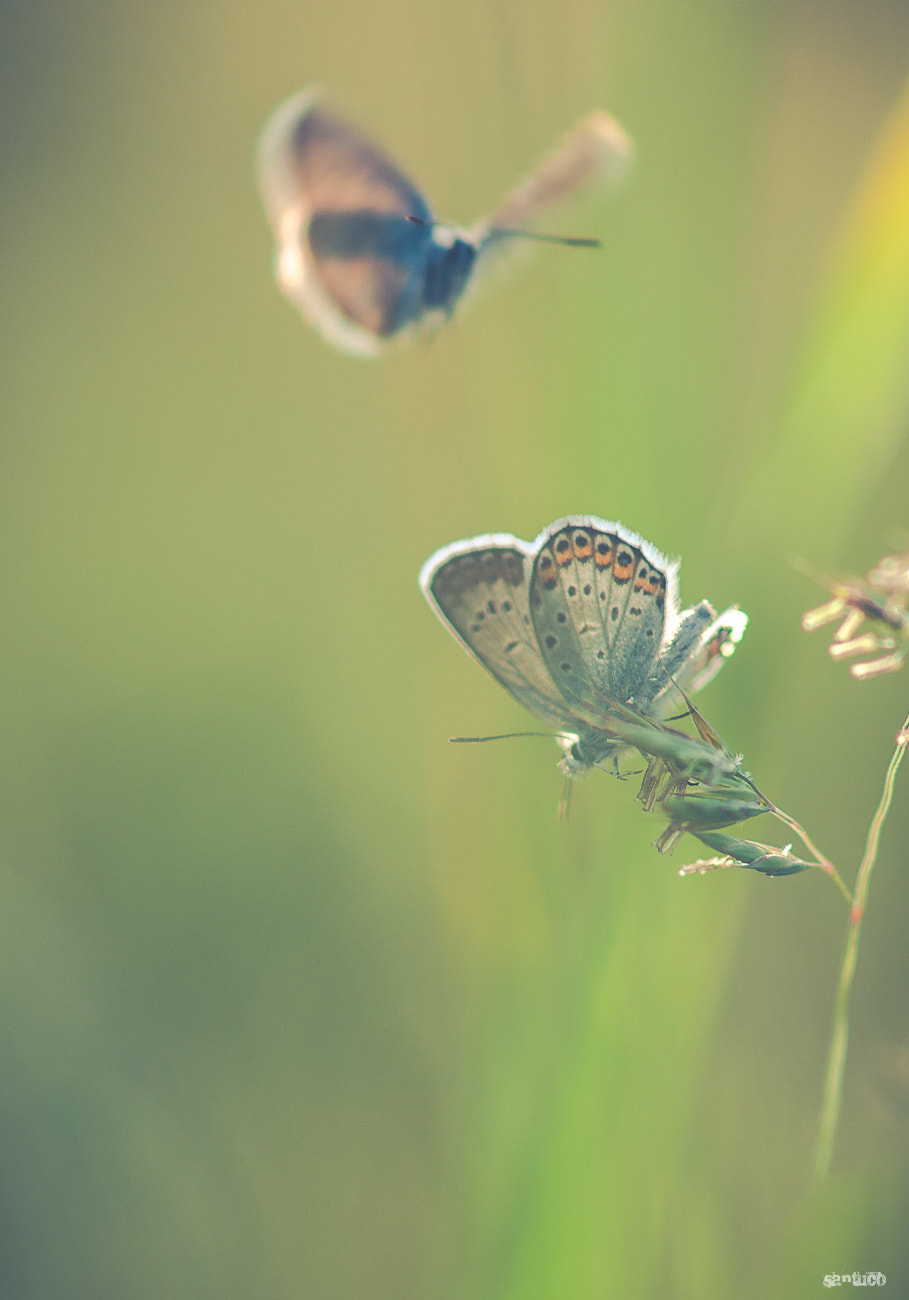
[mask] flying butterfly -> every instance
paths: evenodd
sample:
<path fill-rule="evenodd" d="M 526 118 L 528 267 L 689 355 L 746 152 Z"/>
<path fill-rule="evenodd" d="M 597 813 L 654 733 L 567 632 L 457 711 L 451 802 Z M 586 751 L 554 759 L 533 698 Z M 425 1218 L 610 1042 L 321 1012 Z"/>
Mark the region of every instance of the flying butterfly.
<path fill-rule="evenodd" d="M 577 246 L 598 246 L 600 241 L 547 235 L 518 227 L 531 226 L 540 213 L 598 179 L 616 182 L 627 169 L 633 146 L 621 127 L 605 111 L 588 114 L 491 216 L 468 230 L 435 220 L 423 195 L 365 133 L 321 106 L 317 88 L 306 88 L 280 105 L 265 124 L 258 146 L 259 184 L 277 246 L 275 269 L 280 289 L 329 343 L 352 355 L 372 357 L 447 320 L 470 282 L 520 237 Z"/>

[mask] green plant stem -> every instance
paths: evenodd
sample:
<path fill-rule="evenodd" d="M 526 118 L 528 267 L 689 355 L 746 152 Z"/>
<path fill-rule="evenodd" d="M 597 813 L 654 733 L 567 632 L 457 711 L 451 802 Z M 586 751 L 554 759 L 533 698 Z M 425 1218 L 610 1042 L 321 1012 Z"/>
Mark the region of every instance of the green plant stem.
<path fill-rule="evenodd" d="M 796 833 L 809 851 L 817 860 L 818 868 L 823 871 L 831 877 L 848 903 L 853 903 L 853 896 L 834 865 L 816 846 L 798 822 L 788 814 L 774 805 L 770 803 L 770 812 Z"/>
<path fill-rule="evenodd" d="M 855 974 L 860 935 L 872 870 L 876 860 L 881 832 L 892 801 L 895 779 L 906 749 L 909 730 L 909 716 L 907 716 L 886 774 L 881 800 L 869 827 L 864 854 L 859 869 L 853 896 L 836 999 L 832 1034 L 828 1054 L 815 1165 L 815 1185 L 820 1184 L 828 1174 L 841 1110 L 845 1065 L 847 1056 L 849 1028 L 848 1019 L 849 1002 Z"/>

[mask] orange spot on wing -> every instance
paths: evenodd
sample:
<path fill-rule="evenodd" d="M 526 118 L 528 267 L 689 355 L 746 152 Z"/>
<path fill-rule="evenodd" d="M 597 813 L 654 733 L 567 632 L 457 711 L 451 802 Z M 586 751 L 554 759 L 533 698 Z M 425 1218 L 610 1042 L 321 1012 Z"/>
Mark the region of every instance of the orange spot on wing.
<path fill-rule="evenodd" d="M 724 648 L 731 639 L 731 634 L 729 628 L 721 627 L 708 644 L 705 651 L 709 663 L 718 657 L 725 657 L 724 652 Z"/>
<path fill-rule="evenodd" d="M 662 580 L 661 576 L 658 572 L 642 567 L 636 580 L 635 587 L 635 591 L 640 591 L 650 597 L 656 596 L 660 590 Z"/>
<path fill-rule="evenodd" d="M 568 535 L 563 533 L 558 535 L 553 544 L 556 562 L 562 567 L 564 567 L 571 563 L 574 558 L 572 544 Z"/>
<path fill-rule="evenodd" d="M 635 554 L 627 548 L 621 548 L 616 555 L 613 567 L 613 579 L 620 583 L 627 583 L 633 576 L 635 564 Z"/>
<path fill-rule="evenodd" d="M 607 569 L 612 567 L 615 552 L 613 543 L 607 535 L 600 535 L 597 539 L 594 555 L 596 566 L 600 569 Z"/>
<path fill-rule="evenodd" d="M 591 535 L 587 532 L 576 532 L 573 537 L 573 552 L 574 558 L 580 561 L 585 561 L 589 559 L 592 553 L 593 545 Z"/>
<path fill-rule="evenodd" d="M 541 556 L 538 564 L 538 568 L 542 584 L 545 590 L 552 590 L 557 584 L 554 559 L 550 552 L 546 551 Z"/>

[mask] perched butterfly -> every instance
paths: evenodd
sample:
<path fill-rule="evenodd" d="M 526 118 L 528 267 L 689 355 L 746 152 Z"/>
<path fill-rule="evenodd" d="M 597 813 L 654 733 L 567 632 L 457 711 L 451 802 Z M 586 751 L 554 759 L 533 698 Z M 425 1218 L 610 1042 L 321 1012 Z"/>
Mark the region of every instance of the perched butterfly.
<path fill-rule="evenodd" d="M 677 561 L 670 561 L 645 539 L 617 524 L 589 516 L 572 516 L 555 521 L 530 544 L 507 534 L 490 534 L 452 543 L 433 554 L 420 570 L 420 585 L 430 604 L 454 636 L 521 704 L 560 732 L 564 772 L 577 776 L 606 761 L 613 765 L 624 746 L 607 729 L 611 714 L 657 720 L 685 706 L 681 692 L 693 693 L 710 681 L 743 637 L 748 615 L 733 606 L 718 617 L 707 600 L 680 612 Z"/>
<path fill-rule="evenodd" d="M 467 230 L 435 221 L 423 196 L 367 135 L 319 106 L 316 90 L 310 87 L 281 104 L 264 127 L 258 150 L 260 188 L 277 243 L 276 275 L 280 288 L 330 343 L 351 354 L 374 357 L 396 343 L 447 319 L 479 265 L 494 261 L 494 253 L 519 236 L 572 245 L 597 246 L 598 240 L 561 238 L 513 228 L 533 222 L 539 213 L 598 177 L 616 180 L 631 157 L 631 142 L 616 122 L 604 112 L 590 113 L 490 218 Z"/>

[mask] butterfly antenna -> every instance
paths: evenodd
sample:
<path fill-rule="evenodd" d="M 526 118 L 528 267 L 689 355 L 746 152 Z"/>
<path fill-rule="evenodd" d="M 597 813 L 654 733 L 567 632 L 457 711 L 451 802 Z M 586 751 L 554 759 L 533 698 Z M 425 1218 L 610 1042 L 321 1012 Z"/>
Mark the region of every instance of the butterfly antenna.
<path fill-rule="evenodd" d="M 466 737 L 458 736 L 449 738 L 449 743 L 481 743 L 498 740 L 512 738 L 535 737 L 543 737 L 549 739 L 553 739 L 553 733 L 546 733 L 526 732 L 524 733 L 506 733 L 495 735 L 472 737 Z"/>
<path fill-rule="evenodd" d="M 512 238 L 521 238 L 571 247 L 602 248 L 602 241 L 594 238 L 561 236 L 521 229 L 492 228 L 483 237 L 482 243 L 486 244 Z M 414 224 L 425 227 L 432 227 L 440 223 L 426 220 L 409 214 L 405 220 Z"/>
<path fill-rule="evenodd" d="M 487 244 L 511 238 L 521 238 L 571 247 L 598 248 L 602 247 L 602 241 L 595 238 L 562 236 L 514 228 L 503 228 L 493 227 L 483 238 L 483 243 Z"/>

